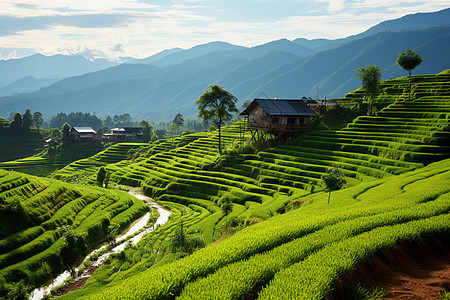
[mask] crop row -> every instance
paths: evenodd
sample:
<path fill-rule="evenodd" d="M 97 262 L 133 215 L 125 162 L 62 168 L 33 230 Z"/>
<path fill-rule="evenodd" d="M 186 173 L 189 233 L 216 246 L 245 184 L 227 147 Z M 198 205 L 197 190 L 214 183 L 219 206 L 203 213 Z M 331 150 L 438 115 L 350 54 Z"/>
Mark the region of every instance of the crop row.
<path fill-rule="evenodd" d="M 410 231 L 416 236 L 426 232 L 439 232 L 443 230 L 446 220 L 448 228 L 449 189 L 450 160 L 444 163 L 436 164 L 407 176 L 401 175 L 397 178 L 384 179 L 380 182 L 373 182 L 362 184 L 335 194 L 339 202 L 325 210 L 326 205 L 326 195 L 316 195 L 314 204 L 268 220 L 250 227 L 217 244 L 198 251 L 189 256 L 175 262 L 145 271 L 105 290 L 98 294 L 90 295 L 93 299 L 117 299 L 128 296 L 143 299 L 164 299 L 180 293 L 188 298 L 193 293 L 233 298 L 227 291 L 220 295 L 220 291 L 233 290 L 232 284 L 221 284 L 222 276 L 230 276 L 228 283 L 233 281 L 232 277 L 238 274 L 248 279 L 249 284 L 246 288 L 235 282 L 237 295 L 242 296 L 259 284 L 277 277 L 277 271 L 288 270 L 290 265 L 296 266 L 296 261 L 309 261 L 310 254 L 316 250 L 332 252 L 332 244 L 327 243 L 327 237 L 334 238 L 337 243 L 351 243 L 353 237 L 365 237 L 367 233 L 376 233 L 391 228 L 409 228 L 411 220 L 426 223 L 428 227 L 413 226 Z M 357 251 L 368 254 L 373 253 L 373 247 L 380 248 L 376 243 L 367 243 L 373 238 L 371 234 L 365 240 L 366 246 L 357 246 Z M 326 294 L 336 278 L 334 276 L 320 292 Z M 209 287 L 220 285 L 217 294 Z M 325 268 L 334 266 L 333 261 L 327 261 Z M 361 255 L 351 266 L 368 256 Z M 294 254 L 286 249 L 296 249 L 300 252 Z M 396 231 L 391 229 L 389 234 L 396 235 Z M 291 282 L 285 278 L 279 282 Z M 294 284 L 289 290 L 297 289 Z M 241 279 L 244 286 L 247 279 Z M 427 228 L 421 231 L 416 228 Z M 308 295 L 305 299 L 314 298 Z M 286 254 L 280 257 L 280 253 Z"/>
<path fill-rule="evenodd" d="M 67 256 L 68 245 L 63 241 L 61 227 L 67 225 L 76 233 L 84 235 L 82 245 L 72 251 L 77 251 L 77 255 L 84 255 L 89 247 L 105 240 L 108 225 L 113 222 L 124 228 L 148 210 L 147 205 L 124 192 L 101 189 L 87 188 L 80 189 L 73 186 L 49 179 L 38 179 L 34 177 L 10 171 L 8 176 L 5 171 L 0 170 L 0 179 L 8 179 L 9 174 L 24 179 L 21 186 L 17 184 L 6 192 L 11 193 L 16 192 L 21 197 L 8 197 L 5 204 L 0 204 L 0 262 L 0 297 L 4 296 L 12 282 L 17 282 L 22 279 L 29 285 L 34 286 L 44 283 L 50 278 L 67 267 L 70 260 Z M 31 183 L 42 184 L 36 189 L 25 188 Z M 10 180 L 2 180 L 5 185 L 9 184 Z"/>

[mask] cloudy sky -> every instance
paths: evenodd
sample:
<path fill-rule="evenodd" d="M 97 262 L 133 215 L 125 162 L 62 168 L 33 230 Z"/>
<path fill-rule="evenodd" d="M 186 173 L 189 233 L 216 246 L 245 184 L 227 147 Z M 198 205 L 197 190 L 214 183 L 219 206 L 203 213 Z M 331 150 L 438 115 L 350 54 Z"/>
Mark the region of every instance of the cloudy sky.
<path fill-rule="evenodd" d="M 37 52 L 48 55 L 60 53 L 65 54 L 82 54 L 89 58 L 106 57 L 112 59 L 123 56 L 146 57 L 163 50 L 176 47 L 189 48 L 196 45 L 213 41 L 224 41 L 238 45 L 251 46 L 282 38 L 338 38 L 359 33 L 382 21 L 397 18 L 411 13 L 436 11 L 450 7 L 450 0 L 257 0 L 152 0 L 0 0 L 0 59 L 19 57 Z"/>

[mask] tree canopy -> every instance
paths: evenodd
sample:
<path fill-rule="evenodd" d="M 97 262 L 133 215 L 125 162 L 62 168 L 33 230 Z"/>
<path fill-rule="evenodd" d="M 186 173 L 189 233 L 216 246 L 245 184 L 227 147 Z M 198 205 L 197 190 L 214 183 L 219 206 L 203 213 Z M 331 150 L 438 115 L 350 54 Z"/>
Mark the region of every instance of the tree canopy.
<path fill-rule="evenodd" d="M 178 130 L 184 125 L 184 118 L 182 114 L 180 113 L 179 113 L 174 117 L 173 121 L 173 125 L 174 123 L 177 127 L 177 131 Z"/>
<path fill-rule="evenodd" d="M 354 77 L 360 78 L 362 82 L 362 87 L 365 92 L 365 96 L 368 100 L 368 109 L 367 114 L 370 115 L 372 114 L 374 100 L 377 95 L 379 91 L 379 85 L 381 78 L 381 72 L 382 70 L 379 66 L 369 65 L 367 68 L 361 67 L 355 70 L 358 73 Z"/>
<path fill-rule="evenodd" d="M 411 76 L 411 71 L 415 69 L 423 60 L 423 59 L 421 55 L 416 53 L 410 49 L 406 50 L 406 51 L 399 53 L 399 56 L 397 60 L 397 64 L 401 66 L 404 70 L 408 71 L 409 75 L 410 78 Z"/>
<path fill-rule="evenodd" d="M 342 187 L 346 182 L 344 174 L 336 167 L 332 167 L 334 168 L 329 168 L 325 174 L 321 176 L 321 180 L 323 185 L 325 189 L 329 193 L 328 200 L 328 204 L 330 201 L 331 192 L 334 191 L 341 189 Z"/>
<path fill-rule="evenodd" d="M 219 153 L 222 154 L 221 141 L 221 129 L 222 121 L 232 119 L 233 113 L 238 112 L 236 105 L 238 99 L 232 94 L 226 90 L 222 87 L 217 85 L 210 85 L 208 90 L 202 94 L 196 102 L 199 112 L 198 116 L 204 120 L 204 123 L 208 123 L 210 122 L 217 126 L 219 134 Z"/>

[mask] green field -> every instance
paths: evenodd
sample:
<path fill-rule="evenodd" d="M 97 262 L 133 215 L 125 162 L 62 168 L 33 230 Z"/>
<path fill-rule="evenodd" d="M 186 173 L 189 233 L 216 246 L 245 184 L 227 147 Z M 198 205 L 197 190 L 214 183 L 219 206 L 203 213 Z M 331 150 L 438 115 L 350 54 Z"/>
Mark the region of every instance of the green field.
<path fill-rule="evenodd" d="M 0 170 L 0 297 L 4 297 L 10 288 L 10 284 L 23 280 L 28 286 L 38 286 L 45 283 L 57 274 L 88 253 L 89 249 L 93 246 L 106 241 L 107 229 L 111 223 L 115 223 L 123 229 L 148 210 L 148 206 L 125 192 L 91 187 L 80 187 L 50 179 L 39 178 L 17 172 Z M 63 236 L 62 226 L 69 226 L 73 233 L 81 237 L 76 244 L 67 244 Z"/>
<path fill-rule="evenodd" d="M 360 116 L 339 130 L 316 130 L 303 133 L 290 144 L 257 151 L 241 140 L 245 119 L 222 128 L 224 155 L 218 155 L 218 132 L 197 133 L 147 144 L 117 144 L 91 157 L 75 161 L 51 174 L 52 179 L 41 179 L 13 173 L 22 178 L 30 178 L 38 188 L 21 189 L 30 193 L 48 186 L 67 186 L 67 191 L 74 191 L 73 199 L 83 198 L 83 191 L 117 199 L 135 199 L 125 193 L 117 194 L 113 190 L 88 187 L 96 184 L 96 172 L 103 165 L 110 175 L 110 187 L 134 186 L 173 212 L 168 222 L 143 238 L 139 243 L 113 256 L 87 281 L 85 288 L 60 297 L 64 299 L 120 299 L 124 298 L 143 299 L 238 299 L 245 298 L 280 299 L 321 299 L 327 296 L 341 277 L 381 250 L 391 248 L 400 242 L 428 236 L 448 236 L 450 232 L 450 74 L 444 72 L 438 75 L 414 76 L 412 99 L 408 100 L 407 77 L 382 82 L 384 107 L 373 116 Z M 331 166 L 343 170 L 347 182 L 344 190 L 332 192 L 331 203 L 327 204 L 327 196 L 319 181 Z M 203 240 L 208 246 L 192 253 L 174 251 L 171 247 L 181 223 L 188 238 Z M 350 107 L 359 101 L 362 92 L 358 89 L 339 101 Z M 47 231 L 24 227 L 27 242 Z M 226 216 L 221 206 L 229 198 L 233 204 L 230 214 Z M 50 246 L 60 236 L 39 238 Z M 64 220 L 70 215 L 68 208 L 55 215 Z M 10 241 L 6 243 L 10 250 L 23 247 Z M 34 194 L 24 194 L 22 201 L 30 201 Z M 11 232 L 12 238 L 22 237 L 22 232 Z M 54 179 L 79 184 L 62 183 Z"/>

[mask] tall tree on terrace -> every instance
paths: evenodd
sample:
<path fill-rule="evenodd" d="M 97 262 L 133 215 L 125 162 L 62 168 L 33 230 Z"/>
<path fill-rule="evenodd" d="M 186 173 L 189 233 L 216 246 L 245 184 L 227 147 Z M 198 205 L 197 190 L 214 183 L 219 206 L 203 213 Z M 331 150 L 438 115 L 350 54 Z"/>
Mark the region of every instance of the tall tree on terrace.
<path fill-rule="evenodd" d="M 44 120 L 43 121 L 43 116 L 41 112 L 35 112 L 32 117 L 33 123 L 36 127 L 38 132 L 39 132 L 39 130 L 42 125 Z"/>
<path fill-rule="evenodd" d="M 358 73 L 353 77 L 359 77 L 362 81 L 362 87 L 365 92 L 365 96 L 368 100 L 368 106 L 367 115 L 372 115 L 374 100 L 377 95 L 379 91 L 379 85 L 381 78 L 381 73 L 382 69 L 377 66 L 369 65 L 367 68 L 361 67 L 355 70 Z"/>
<path fill-rule="evenodd" d="M 174 117 L 173 121 L 173 124 L 175 124 L 177 128 L 178 132 L 183 125 L 184 125 L 184 119 L 182 114 L 180 113 L 179 113 Z"/>
<path fill-rule="evenodd" d="M 396 63 L 401 66 L 404 70 L 408 71 L 409 75 L 409 101 L 411 98 L 411 74 L 412 70 L 420 64 L 423 60 L 422 56 L 421 55 L 416 53 L 410 49 L 406 50 L 406 51 L 399 53 L 399 56 Z"/>
<path fill-rule="evenodd" d="M 149 121 L 143 120 L 138 123 L 138 126 L 142 127 L 143 131 L 143 137 L 144 141 L 149 142 L 151 138 L 152 135 L 153 125 L 148 122 Z"/>
<path fill-rule="evenodd" d="M 32 124 L 33 120 L 32 116 L 31 111 L 30 109 L 27 109 L 25 113 L 23 115 L 23 124 L 22 126 L 24 131 L 29 132 Z"/>
<path fill-rule="evenodd" d="M 206 123 L 211 122 L 217 126 L 219 135 L 219 151 L 220 155 L 222 154 L 221 139 L 221 129 L 222 121 L 227 120 L 232 118 L 232 113 L 238 112 L 238 109 L 236 107 L 236 103 L 238 100 L 235 96 L 226 90 L 222 87 L 217 85 L 210 85 L 208 90 L 202 94 L 198 100 L 196 101 L 199 111 L 198 117 L 203 118 L 205 124 Z"/>

